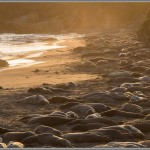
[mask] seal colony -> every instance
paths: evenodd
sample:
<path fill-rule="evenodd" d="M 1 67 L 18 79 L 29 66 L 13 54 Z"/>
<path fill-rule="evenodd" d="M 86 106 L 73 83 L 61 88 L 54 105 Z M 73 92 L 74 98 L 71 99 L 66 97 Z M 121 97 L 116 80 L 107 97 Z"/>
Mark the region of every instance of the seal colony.
<path fill-rule="evenodd" d="M 1 113 L 0 140 L 0 147 L 5 148 L 41 147 L 58 147 L 62 148 L 85 147 L 102 148 L 100 147 L 115 148 L 145 148 L 150 147 L 150 69 L 150 48 L 142 42 L 138 41 L 135 30 L 131 28 L 127 28 L 93 34 L 89 34 L 85 37 L 79 39 L 86 44 L 69 50 L 69 57 L 78 58 L 78 61 L 71 62 L 67 62 L 63 71 L 66 74 L 71 72 L 72 73 L 95 75 L 97 78 L 74 82 L 68 78 L 67 82 L 58 84 L 43 83 L 42 85 L 22 88 L 7 88 L 1 87 L 0 90 Z M 52 70 L 52 66 L 47 72 L 41 68 L 36 72 L 31 71 L 38 76 L 40 76 L 47 74 Z M 141 29 L 137 36 L 145 34 L 145 32 Z M 55 76 L 59 75 L 58 71 Z M 47 78 L 51 78 L 49 75 Z"/>

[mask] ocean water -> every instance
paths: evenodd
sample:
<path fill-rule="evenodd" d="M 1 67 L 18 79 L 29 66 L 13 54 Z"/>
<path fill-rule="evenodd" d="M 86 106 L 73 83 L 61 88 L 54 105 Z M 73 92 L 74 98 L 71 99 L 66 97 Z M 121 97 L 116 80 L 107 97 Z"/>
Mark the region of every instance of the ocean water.
<path fill-rule="evenodd" d="M 42 34 L 20 34 L 7 33 L 3 34 L 0 34 L 0 59 L 3 59 L 9 62 L 10 67 L 30 65 L 38 63 L 42 63 L 42 62 L 33 60 L 34 57 L 38 57 L 39 56 L 44 52 L 50 50 L 52 50 L 67 47 L 64 45 L 59 45 L 59 43 L 64 41 L 65 40 L 73 38 L 82 37 L 84 36 L 82 35 L 77 34 L 73 33 L 64 35 L 60 35 Z"/>

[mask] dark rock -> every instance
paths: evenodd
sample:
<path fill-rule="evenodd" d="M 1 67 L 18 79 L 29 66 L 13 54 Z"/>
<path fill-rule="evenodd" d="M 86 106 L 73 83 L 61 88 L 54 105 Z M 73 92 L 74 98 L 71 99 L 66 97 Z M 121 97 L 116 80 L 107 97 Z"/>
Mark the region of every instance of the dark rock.
<path fill-rule="evenodd" d="M 8 67 L 9 65 L 9 63 L 7 61 L 0 59 L 0 67 Z"/>

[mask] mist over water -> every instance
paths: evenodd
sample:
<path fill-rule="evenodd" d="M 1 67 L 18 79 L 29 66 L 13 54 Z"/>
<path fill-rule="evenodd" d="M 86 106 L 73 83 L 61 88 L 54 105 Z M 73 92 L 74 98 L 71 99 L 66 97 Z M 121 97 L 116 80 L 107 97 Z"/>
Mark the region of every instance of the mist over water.
<path fill-rule="evenodd" d="M 150 3 L 143 2 L 143 3 L 139 2 L 135 3 L 136 2 L 124 2 L 126 3 L 118 2 L 117 3 L 111 2 L 102 2 L 104 3 L 96 2 L 89 3 L 87 2 L 83 2 L 79 3 L 77 2 L 69 3 L 65 2 L 61 3 L 62 2 L 44 3 L 21 3 L 0 3 L 0 32 L 5 33 L 43 33 L 58 34 L 66 32 L 68 33 L 72 32 L 76 32 L 80 33 L 89 29 L 97 29 L 101 30 L 101 28 L 108 28 L 124 26 L 130 22 L 130 21 L 134 21 L 146 13 L 147 9 L 150 7 Z"/>

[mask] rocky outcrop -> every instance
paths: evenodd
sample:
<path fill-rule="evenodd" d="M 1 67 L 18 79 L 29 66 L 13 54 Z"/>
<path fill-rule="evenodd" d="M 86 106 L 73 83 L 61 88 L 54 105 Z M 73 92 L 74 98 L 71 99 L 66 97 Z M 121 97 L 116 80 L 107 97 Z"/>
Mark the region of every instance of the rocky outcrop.
<path fill-rule="evenodd" d="M 150 8 L 147 13 L 146 18 L 142 24 L 140 28 L 137 32 L 137 37 L 139 41 L 143 42 L 148 46 L 150 46 L 149 41 L 150 43 Z"/>

